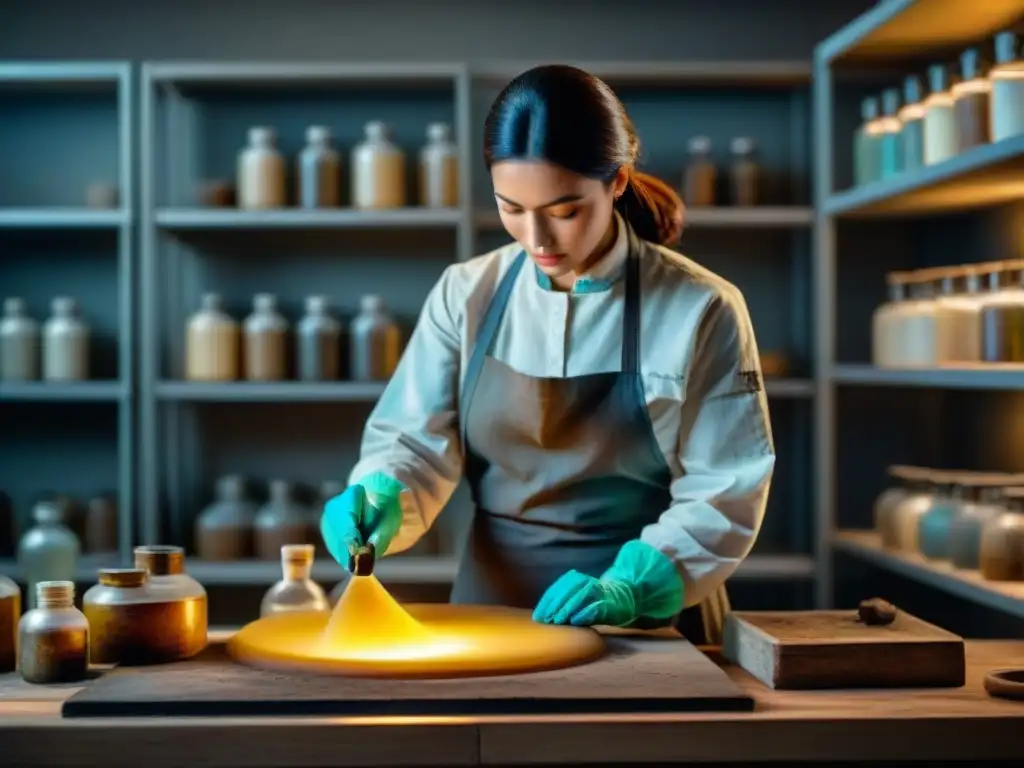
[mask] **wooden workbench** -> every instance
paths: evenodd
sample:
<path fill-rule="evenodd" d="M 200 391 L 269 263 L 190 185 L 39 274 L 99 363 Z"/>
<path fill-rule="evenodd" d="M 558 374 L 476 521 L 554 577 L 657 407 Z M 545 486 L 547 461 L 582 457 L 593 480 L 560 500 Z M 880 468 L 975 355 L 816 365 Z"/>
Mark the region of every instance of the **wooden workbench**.
<path fill-rule="evenodd" d="M 724 665 L 728 673 L 756 698 L 758 711 L 752 714 L 698 714 L 663 716 L 444 718 L 206 718 L 61 720 L 59 705 L 79 688 L 42 688 L 30 686 L 10 675 L 0 686 L 0 764 L 95 767 L 234 766 L 253 768 L 276 766 L 428 766 L 560 764 L 620 764 L 743 761 L 921 760 L 938 761 L 1024 760 L 1024 703 L 990 699 L 981 685 L 986 670 L 1024 665 L 1024 642 L 972 641 L 967 645 L 968 683 L 961 690 L 773 692 L 737 668 Z"/>

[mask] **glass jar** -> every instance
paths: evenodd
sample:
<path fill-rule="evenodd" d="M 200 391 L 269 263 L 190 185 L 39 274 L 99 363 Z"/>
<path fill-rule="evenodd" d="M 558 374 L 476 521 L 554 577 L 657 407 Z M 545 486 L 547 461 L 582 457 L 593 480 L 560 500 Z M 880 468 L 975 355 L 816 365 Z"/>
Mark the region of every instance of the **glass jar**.
<path fill-rule="evenodd" d="M 760 183 L 760 171 L 755 155 L 755 143 L 753 139 L 748 137 L 735 137 L 731 143 L 732 158 L 729 173 L 730 181 L 731 201 L 734 206 L 754 206 L 760 203 L 759 187 Z"/>
<path fill-rule="evenodd" d="M 446 208 L 459 206 L 459 167 L 458 148 L 452 138 L 451 126 L 445 123 L 433 123 L 428 125 L 426 133 L 427 141 L 421 150 L 419 159 L 420 193 L 420 205 L 432 208 Z"/>
<path fill-rule="evenodd" d="M 985 65 L 977 48 L 969 48 L 962 53 L 960 59 L 960 80 L 952 86 L 957 126 L 957 151 L 961 153 L 990 142 L 991 136 L 990 111 L 991 82 L 987 76 Z"/>
<path fill-rule="evenodd" d="M 314 547 L 310 545 L 286 545 L 281 548 L 281 558 L 283 578 L 268 590 L 261 603 L 261 617 L 279 613 L 306 612 L 330 612 L 330 605 L 323 589 L 312 580 L 311 573 L 314 560 Z"/>
<path fill-rule="evenodd" d="M 902 170 L 902 124 L 898 117 L 900 105 L 900 93 L 898 89 L 893 88 L 885 90 L 882 94 L 882 114 L 877 123 L 880 134 L 879 139 L 879 151 L 880 177 L 886 179 L 898 175 Z"/>
<path fill-rule="evenodd" d="M 980 299 L 981 353 L 983 361 L 993 363 L 1024 362 L 1024 262 L 1010 261 L 983 266 L 987 291 Z"/>
<path fill-rule="evenodd" d="M 1005 140 L 1024 133 L 1024 52 L 1020 35 L 1012 31 L 1004 31 L 995 36 L 995 64 L 988 74 L 992 84 L 991 99 L 991 129 L 993 142 Z"/>
<path fill-rule="evenodd" d="M 186 335 L 186 379 L 196 381 L 233 381 L 239 378 L 240 357 L 239 350 L 239 327 L 237 322 L 224 311 L 222 297 L 215 293 L 203 294 L 200 309 L 188 319 Z"/>
<path fill-rule="evenodd" d="M 237 202 L 239 208 L 254 210 L 280 208 L 286 204 L 286 165 L 283 157 L 277 148 L 277 133 L 272 127 L 256 126 L 248 130 L 248 145 L 239 153 L 237 172 Z"/>
<path fill-rule="evenodd" d="M 45 501 L 36 504 L 32 511 L 33 526 L 21 538 L 18 549 L 18 561 L 23 571 L 27 588 L 28 608 L 35 608 L 36 587 L 38 583 L 52 581 L 74 581 L 81 548 L 79 538 L 65 524 L 60 508 L 56 503 Z"/>
<path fill-rule="evenodd" d="M 1008 582 L 1024 582 L 1024 487 L 1009 487 L 1002 490 L 1004 509 L 1002 513 L 986 521 L 983 525 L 981 537 L 979 571 L 985 580 Z"/>
<path fill-rule="evenodd" d="M 28 315 L 27 305 L 24 299 L 17 297 L 7 297 L 3 304 L 3 316 L 0 320 L 0 380 L 21 382 L 38 380 L 40 376 L 40 332 L 38 323 Z"/>
<path fill-rule="evenodd" d="M 899 165 L 902 171 L 912 171 L 921 168 L 924 163 L 924 119 L 926 108 L 923 102 L 923 91 L 920 79 L 915 76 L 909 76 L 904 80 L 903 95 L 904 106 L 900 109 L 897 116 L 901 124 L 900 160 Z"/>
<path fill-rule="evenodd" d="M 889 300 L 876 309 L 872 318 L 872 364 L 881 368 L 897 368 L 903 358 L 902 348 L 904 331 L 902 323 L 903 311 L 907 296 L 907 272 L 891 272 L 886 275 L 889 292 Z"/>
<path fill-rule="evenodd" d="M 364 209 L 381 209 L 398 208 L 406 205 L 406 176 L 404 152 L 394 143 L 392 128 L 382 121 L 370 121 L 364 127 L 364 139 L 352 149 L 352 199 L 354 207 Z"/>
<path fill-rule="evenodd" d="M 932 165 L 946 161 L 957 154 L 957 122 L 953 95 L 951 89 L 951 72 L 945 64 L 935 64 L 928 68 L 929 93 L 924 102 L 925 111 L 924 122 L 924 165 Z"/>
<path fill-rule="evenodd" d="M 930 509 L 921 516 L 918 522 L 918 551 L 925 558 L 932 561 L 948 561 L 950 554 L 950 530 L 953 519 L 970 503 L 967 482 L 961 473 L 947 472 L 943 492 L 938 494 Z"/>
<path fill-rule="evenodd" d="M 282 479 L 275 479 L 269 483 L 269 499 L 257 512 L 255 522 L 255 541 L 256 557 L 265 560 L 277 560 L 281 555 L 281 547 L 293 544 L 309 544 L 314 542 L 310 512 L 295 500 L 292 484 Z"/>
<path fill-rule="evenodd" d="M 297 330 L 297 350 L 299 379 L 305 381 L 332 381 L 340 378 L 341 368 L 340 362 L 342 333 L 342 325 L 330 315 L 328 299 L 324 296 L 308 296 L 305 301 L 305 314 L 300 320 Z"/>
<path fill-rule="evenodd" d="M 861 104 L 861 112 L 862 122 L 854 137 L 853 155 L 854 163 L 854 184 L 860 186 L 874 182 L 881 178 L 881 141 L 882 129 L 879 121 L 880 115 L 879 101 L 877 97 L 866 97 Z"/>
<path fill-rule="evenodd" d="M 313 126 L 306 128 L 306 145 L 299 155 L 299 205 L 304 208 L 314 208 L 335 207 L 340 205 L 341 163 L 339 153 L 333 147 L 330 129 L 325 126 Z"/>
<path fill-rule="evenodd" d="M 895 531 L 895 549 L 905 553 L 916 553 L 918 549 L 918 531 L 920 518 L 929 511 L 939 498 L 948 492 L 946 486 L 941 484 L 945 479 L 942 473 L 932 469 L 916 468 L 911 480 L 910 493 L 901 501 L 897 503 L 892 513 Z"/>
<path fill-rule="evenodd" d="M 16 669 L 17 653 L 18 624 L 21 616 L 21 591 L 17 584 L 6 576 L 0 575 L 0 674 L 12 672 Z"/>
<path fill-rule="evenodd" d="M 401 354 L 401 334 L 398 325 L 387 309 L 382 296 L 366 295 L 360 299 L 360 313 L 352 319 L 350 327 L 350 371 L 352 379 L 356 381 L 385 381 L 391 377 L 398 365 Z"/>
<path fill-rule="evenodd" d="M 57 297 L 51 301 L 52 316 L 44 323 L 42 334 L 43 358 L 43 378 L 48 381 L 83 381 L 89 379 L 90 335 L 90 327 L 80 318 L 78 303 L 71 297 Z"/>
<path fill-rule="evenodd" d="M 899 506 L 903 502 L 912 494 L 911 483 L 914 477 L 915 468 L 901 465 L 893 465 L 888 468 L 889 486 L 876 498 L 873 508 L 873 514 L 875 530 L 879 533 L 883 547 L 893 550 L 897 545 L 897 533 L 895 513 Z"/>
<path fill-rule="evenodd" d="M 246 319 L 244 325 L 244 339 L 245 377 L 251 381 L 278 381 L 287 379 L 288 360 L 287 337 L 289 329 L 288 322 L 278 310 L 277 296 L 261 292 L 253 297 L 253 312 Z"/>
<path fill-rule="evenodd" d="M 87 677 L 89 654 L 89 624 L 85 615 L 74 606 L 75 585 L 70 581 L 44 581 L 35 585 L 34 607 L 22 616 L 19 623 L 19 652 L 18 670 L 25 681 L 35 684 L 52 684 L 78 682 Z"/>
<path fill-rule="evenodd" d="M 214 501 L 204 509 L 196 519 L 195 528 L 196 551 L 201 559 L 212 561 L 234 561 L 252 556 L 256 506 L 247 496 L 245 479 L 239 475 L 228 475 L 217 480 Z"/>
<path fill-rule="evenodd" d="M 938 365 L 953 366 L 979 362 L 981 358 L 981 276 L 976 268 L 970 267 L 946 269 L 936 307 L 936 333 L 937 361 Z"/>
<path fill-rule="evenodd" d="M 690 139 L 688 146 L 689 157 L 685 171 L 683 183 L 684 201 L 687 206 L 694 207 L 705 207 L 714 206 L 716 202 L 717 170 L 711 154 L 712 146 L 710 138 L 703 136 L 697 136 Z"/>
<path fill-rule="evenodd" d="M 899 316 L 900 330 L 899 359 L 895 360 L 893 367 L 900 368 L 930 368 L 936 365 L 936 276 L 933 270 L 920 270 L 910 274 L 907 279 L 909 286 L 909 299 L 901 304 Z"/>
<path fill-rule="evenodd" d="M 151 601 L 166 603 L 161 621 L 162 631 L 161 648 L 165 648 L 166 658 L 182 659 L 192 657 L 206 648 L 208 639 L 208 601 L 206 589 L 185 571 L 185 553 L 182 547 L 153 545 L 149 546 L 139 546 L 134 549 L 134 567 L 147 572 L 146 590 Z"/>
<path fill-rule="evenodd" d="M 961 507 L 950 523 L 949 544 L 949 560 L 954 568 L 974 570 L 979 569 L 982 532 L 986 523 L 1006 511 L 1003 500 L 1003 489 L 1014 481 L 1011 476 L 993 473 L 972 473 L 964 479 L 969 493 L 968 503 Z"/>

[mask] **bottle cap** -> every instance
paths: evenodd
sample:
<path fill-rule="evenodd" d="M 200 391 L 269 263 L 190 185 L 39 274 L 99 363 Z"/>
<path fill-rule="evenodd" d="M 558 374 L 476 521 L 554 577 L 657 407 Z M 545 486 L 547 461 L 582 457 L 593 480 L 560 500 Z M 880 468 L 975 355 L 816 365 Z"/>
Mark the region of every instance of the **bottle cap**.
<path fill-rule="evenodd" d="M 138 568 L 124 569 L 100 569 L 98 577 L 99 583 L 105 586 L 117 588 L 138 588 L 144 586 L 148 579 L 148 571 Z"/>
<path fill-rule="evenodd" d="M 895 116 L 899 110 L 900 104 L 900 93 L 898 89 L 894 88 L 890 88 L 885 90 L 882 94 L 883 113 L 887 116 Z"/>
<path fill-rule="evenodd" d="M 369 121 L 364 126 L 364 132 L 367 137 L 375 140 L 390 137 L 391 133 L 391 126 L 382 121 Z"/>
<path fill-rule="evenodd" d="M 305 307 L 307 314 L 326 314 L 329 305 L 327 297 L 320 295 L 313 295 L 307 297 L 305 301 Z"/>
<path fill-rule="evenodd" d="M 307 142 L 311 144 L 324 144 L 329 143 L 332 137 L 330 129 L 326 126 L 318 125 L 312 125 L 307 128 L 306 135 Z"/>
<path fill-rule="evenodd" d="M 26 314 L 27 308 L 25 300 L 19 297 L 9 297 L 4 300 L 3 306 L 5 315 L 10 316 L 22 316 Z"/>
<path fill-rule="evenodd" d="M 921 81 L 919 77 L 915 75 L 910 75 L 904 79 L 903 94 L 904 103 L 907 105 L 915 104 L 921 101 L 923 91 Z"/>
<path fill-rule="evenodd" d="M 201 303 L 203 309 L 209 311 L 219 311 L 222 307 L 222 298 L 220 294 L 211 292 L 203 295 Z"/>
<path fill-rule="evenodd" d="M 256 146 L 264 147 L 274 145 L 276 141 L 276 132 L 273 128 L 264 126 L 257 126 L 249 129 L 248 134 L 249 144 Z"/>
<path fill-rule="evenodd" d="M 275 311 L 277 304 L 277 299 L 274 294 L 266 293 L 258 293 L 253 298 L 253 306 L 256 311 L 263 312 Z"/>
<path fill-rule="evenodd" d="M 144 569 L 152 576 L 178 575 L 184 573 L 184 551 L 181 546 L 148 545 L 133 548 L 135 568 Z"/>
<path fill-rule="evenodd" d="M 951 85 L 951 75 L 950 68 L 945 64 L 940 63 L 932 65 L 928 69 L 928 76 L 929 92 L 933 94 L 944 93 L 948 91 Z"/>
<path fill-rule="evenodd" d="M 995 36 L 994 43 L 995 63 L 1002 64 L 1012 63 L 1018 61 L 1022 58 L 1021 43 L 1021 37 L 1015 32 L 1011 30 L 1001 32 Z"/>
<path fill-rule="evenodd" d="M 870 96 L 863 99 L 861 103 L 861 114 L 862 120 L 866 122 L 875 119 L 879 116 L 879 101 L 877 97 L 870 97 Z"/>
<path fill-rule="evenodd" d="M 427 126 L 426 134 L 429 140 L 437 142 L 448 141 L 451 136 L 451 128 L 447 123 L 435 122 Z"/>
<path fill-rule="evenodd" d="M 43 501 L 38 503 L 33 507 L 32 514 L 32 518 L 35 523 L 42 524 L 51 524 L 63 522 L 63 515 L 60 507 L 56 504 L 50 501 Z"/>
<path fill-rule="evenodd" d="M 381 296 L 373 294 L 361 296 L 360 303 L 360 307 L 363 312 L 377 312 L 382 311 L 385 305 L 383 298 Z"/>
<path fill-rule="evenodd" d="M 52 312 L 56 316 L 67 317 L 74 315 L 77 309 L 77 302 L 72 297 L 57 297 L 52 300 L 51 306 Z"/>
<path fill-rule="evenodd" d="M 36 584 L 36 594 L 38 607 L 45 608 L 72 607 L 74 602 L 75 586 L 72 581 L 43 581 Z"/>
<path fill-rule="evenodd" d="M 245 480 L 241 475 L 235 474 L 220 477 L 217 482 L 216 487 L 216 494 L 219 500 L 226 501 L 239 501 L 245 496 Z"/>
<path fill-rule="evenodd" d="M 313 545 L 307 544 L 289 544 L 281 547 L 281 553 L 282 563 L 286 565 L 307 566 L 313 564 L 315 551 Z"/>
<path fill-rule="evenodd" d="M 709 137 L 705 136 L 695 136 L 690 139 L 688 143 L 689 152 L 696 154 L 702 154 L 710 152 L 711 148 L 711 141 Z"/>
<path fill-rule="evenodd" d="M 752 153 L 754 149 L 754 140 L 749 137 L 736 137 L 732 139 L 731 146 L 732 153 L 736 155 L 747 155 Z"/>

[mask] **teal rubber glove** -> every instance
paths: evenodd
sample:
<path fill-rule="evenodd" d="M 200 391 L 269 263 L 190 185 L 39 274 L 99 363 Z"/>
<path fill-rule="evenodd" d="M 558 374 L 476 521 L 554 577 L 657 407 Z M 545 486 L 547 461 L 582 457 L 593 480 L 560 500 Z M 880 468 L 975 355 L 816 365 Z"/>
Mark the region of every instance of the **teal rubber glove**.
<path fill-rule="evenodd" d="M 566 573 L 547 589 L 535 608 L 533 619 L 541 623 L 580 626 L 606 625 L 623 627 L 633 625 L 664 625 L 683 608 L 683 582 L 671 560 L 653 547 L 637 539 L 623 545 L 611 567 L 598 579 L 573 570 Z"/>
<path fill-rule="evenodd" d="M 350 552 L 365 544 L 373 544 L 378 557 L 383 556 L 401 527 L 402 513 L 399 498 L 404 486 L 398 481 L 383 473 L 378 472 L 361 479 L 359 483 L 351 485 L 341 494 L 329 500 L 325 505 L 320 527 L 324 542 L 332 557 L 347 569 Z"/>

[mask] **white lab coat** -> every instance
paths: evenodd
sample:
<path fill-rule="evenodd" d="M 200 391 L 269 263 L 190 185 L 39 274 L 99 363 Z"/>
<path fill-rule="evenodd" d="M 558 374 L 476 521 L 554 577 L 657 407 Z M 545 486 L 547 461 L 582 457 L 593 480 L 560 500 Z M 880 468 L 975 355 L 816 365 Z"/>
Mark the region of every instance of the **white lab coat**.
<path fill-rule="evenodd" d="M 732 284 L 664 246 L 641 242 L 641 370 L 647 404 L 656 439 L 672 473 L 671 503 L 656 522 L 643 528 L 640 538 L 673 559 L 685 584 L 686 606 L 699 604 L 729 577 L 752 548 L 762 522 L 775 462 L 774 445 L 754 334 L 744 298 Z M 448 268 L 430 292 L 400 364 L 365 426 L 360 458 L 348 478 L 353 484 L 373 471 L 387 472 L 410 490 L 402 494 L 403 526 L 388 550 L 393 554 L 411 547 L 434 522 L 461 480 L 462 464 L 457 407 L 462 381 L 480 324 L 499 281 L 522 248 L 513 244 Z M 549 290 L 546 278 L 528 263 L 518 276 L 491 355 L 523 374 L 539 377 L 562 377 L 621 370 L 623 268 L 628 248 L 625 228 L 621 225 L 614 249 L 588 274 L 578 279 L 572 293 Z"/>

